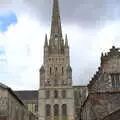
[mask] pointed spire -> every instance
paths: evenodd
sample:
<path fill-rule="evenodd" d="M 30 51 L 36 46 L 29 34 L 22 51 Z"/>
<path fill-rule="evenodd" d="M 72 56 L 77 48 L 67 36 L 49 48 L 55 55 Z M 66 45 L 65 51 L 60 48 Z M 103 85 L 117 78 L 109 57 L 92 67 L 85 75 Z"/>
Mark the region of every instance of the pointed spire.
<path fill-rule="evenodd" d="M 68 42 L 67 33 L 65 36 L 65 47 L 68 47 Z"/>
<path fill-rule="evenodd" d="M 50 38 L 54 38 L 52 37 L 57 36 L 62 37 L 62 33 L 61 24 L 60 14 L 59 9 L 59 1 L 57 0 L 53 0 L 53 9 L 52 18 L 51 29 L 51 33 Z"/>
<path fill-rule="evenodd" d="M 48 43 L 47 34 L 45 34 L 45 40 L 44 47 L 48 47 Z"/>
<path fill-rule="evenodd" d="M 104 55 L 102 51 L 101 56 L 102 58 Z"/>

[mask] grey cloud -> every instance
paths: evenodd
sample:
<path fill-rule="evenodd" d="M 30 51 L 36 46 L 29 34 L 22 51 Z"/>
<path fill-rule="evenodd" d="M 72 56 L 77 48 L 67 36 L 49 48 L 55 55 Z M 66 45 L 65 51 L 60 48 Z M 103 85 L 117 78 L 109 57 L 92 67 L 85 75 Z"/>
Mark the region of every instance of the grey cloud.
<path fill-rule="evenodd" d="M 80 25 L 82 27 L 100 27 L 106 23 L 106 21 L 119 19 L 120 17 L 120 1 L 118 0 L 59 0 L 60 2 L 60 6 L 62 22 L 64 24 L 70 24 L 72 23 Z M 53 0 L 14 0 L 0 0 L 0 8 L 8 8 L 12 7 L 12 8 L 21 10 L 26 12 L 26 8 L 28 11 L 30 8 L 30 13 L 31 15 L 35 14 L 41 21 L 42 19 L 43 24 L 47 25 L 50 24 L 51 15 L 52 11 L 52 4 Z"/>
<path fill-rule="evenodd" d="M 120 5 L 120 1 L 118 0 L 60 0 L 60 6 L 61 14 L 63 22 L 64 23 L 75 23 L 81 25 L 83 27 L 93 27 L 100 26 L 106 22 L 108 20 L 114 20 L 119 18 Z M 49 24 L 51 14 L 52 0 L 25 0 L 26 4 L 28 4 L 33 8 L 33 12 L 37 12 L 38 16 L 46 23 Z"/>
<path fill-rule="evenodd" d="M 85 38 L 77 43 L 76 41 L 72 40 L 69 39 L 69 40 L 71 44 L 71 62 L 73 69 L 73 78 L 74 84 L 81 83 L 87 83 L 90 78 L 95 71 L 97 70 L 97 66 L 99 66 L 99 62 L 101 61 L 97 60 L 100 58 L 101 51 L 98 51 L 98 48 L 97 48 L 92 45 L 96 45 L 98 46 L 96 42 L 97 38 L 93 38 L 90 36 L 95 36 L 96 34 L 96 30 L 94 30 L 94 28 L 99 27 L 100 27 L 110 20 L 114 20 L 119 19 L 120 4 L 120 0 L 60 0 L 60 6 L 62 21 L 63 24 L 76 24 L 84 28 L 87 28 L 85 32 L 84 30 L 83 30 Z M 14 5 L 18 5 L 15 8 L 19 7 L 20 10 L 24 11 L 26 6 L 31 9 L 29 14 L 36 14 L 37 17 L 41 20 L 44 25 L 46 25 L 50 24 L 51 15 L 52 5 L 52 1 L 54 0 L 24 0 L 24 2 L 25 6 L 22 8 L 20 8 L 18 3 L 14 3 Z M 92 57 L 89 51 L 95 51 L 96 53 L 95 57 Z M 0 4 L 1 2 L 2 1 L 7 2 L 11 0 L 0 0 Z M 94 32 L 94 34 L 90 33 L 90 31 L 92 31 Z M 92 46 L 95 49 L 91 50 Z M 22 3 L 21 0 L 19 0 L 20 1 L 19 3 Z M 17 0 L 13 0 L 13 2 L 16 1 L 17 1 Z M 88 28 L 89 26 L 90 28 L 89 30 Z M 91 30 L 91 26 L 93 29 Z M 88 65 L 85 64 L 87 63 Z M 78 51 L 79 49 L 79 53 Z"/>

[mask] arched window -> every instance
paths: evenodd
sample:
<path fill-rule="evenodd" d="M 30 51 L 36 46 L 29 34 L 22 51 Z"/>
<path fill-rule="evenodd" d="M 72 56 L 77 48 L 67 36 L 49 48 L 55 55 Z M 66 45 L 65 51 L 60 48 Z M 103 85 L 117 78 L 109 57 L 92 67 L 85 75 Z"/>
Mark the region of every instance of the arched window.
<path fill-rule="evenodd" d="M 62 92 L 62 98 L 66 98 L 66 91 L 64 89 Z"/>
<path fill-rule="evenodd" d="M 56 104 L 54 106 L 54 116 L 59 116 L 59 106 L 60 105 Z"/>
<path fill-rule="evenodd" d="M 52 73 L 52 68 L 50 66 L 50 76 Z"/>
<path fill-rule="evenodd" d="M 48 104 L 46 104 L 45 108 L 46 116 L 51 116 L 51 106 Z"/>
<path fill-rule="evenodd" d="M 45 94 L 47 99 L 48 98 L 50 97 L 50 91 L 48 89 Z"/>
<path fill-rule="evenodd" d="M 64 104 L 62 106 L 62 116 L 67 116 L 67 106 L 68 105 Z"/>
<path fill-rule="evenodd" d="M 55 69 L 56 73 L 57 71 L 57 66 Z"/>
<path fill-rule="evenodd" d="M 64 68 L 62 66 L 62 76 L 64 73 Z"/>
<path fill-rule="evenodd" d="M 57 98 L 58 98 L 58 91 L 56 89 L 54 92 L 54 97 Z"/>

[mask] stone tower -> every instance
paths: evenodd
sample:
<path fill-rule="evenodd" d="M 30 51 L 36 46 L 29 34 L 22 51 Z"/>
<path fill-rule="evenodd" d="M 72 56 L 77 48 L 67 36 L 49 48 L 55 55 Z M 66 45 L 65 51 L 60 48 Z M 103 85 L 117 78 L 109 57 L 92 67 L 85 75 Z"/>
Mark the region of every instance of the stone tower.
<path fill-rule="evenodd" d="M 49 41 L 46 34 L 45 36 L 44 51 L 44 62 L 40 69 L 40 80 L 39 99 L 39 114 L 38 112 L 39 120 L 74 120 L 75 113 L 74 102 L 74 91 L 72 85 L 72 69 L 70 65 L 70 62 L 69 49 L 67 34 L 63 40 L 62 31 L 60 15 L 59 6 L 59 1 L 57 0 L 53 0 L 53 10 L 52 14 L 51 31 Z"/>

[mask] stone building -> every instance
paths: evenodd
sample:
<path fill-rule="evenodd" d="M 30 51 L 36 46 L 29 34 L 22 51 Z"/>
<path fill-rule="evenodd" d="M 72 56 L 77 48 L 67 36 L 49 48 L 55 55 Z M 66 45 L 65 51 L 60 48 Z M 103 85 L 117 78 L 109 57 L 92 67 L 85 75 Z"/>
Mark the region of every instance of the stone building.
<path fill-rule="evenodd" d="M 37 118 L 38 115 L 38 91 L 36 90 L 28 90 L 30 91 L 26 90 L 27 91 L 24 90 L 22 91 L 14 91 L 15 93 L 22 101 L 28 109 L 30 111 L 35 115 L 36 115 Z"/>
<path fill-rule="evenodd" d="M 81 107 L 86 99 L 88 95 L 88 91 L 87 86 L 73 86 L 74 91 L 74 95 L 75 107 L 75 120 L 80 120 L 80 111 Z"/>
<path fill-rule="evenodd" d="M 1 83 L 0 84 L 0 120 L 35 120 L 35 116 L 30 112 L 27 109 L 23 103 L 10 88 Z"/>
<path fill-rule="evenodd" d="M 96 73 L 90 82 L 88 86 L 88 96 L 81 108 L 81 112 L 80 110 L 81 116 L 81 120 L 101 120 L 106 116 L 107 116 L 112 113 L 114 114 L 114 112 L 120 109 L 120 72 L 120 53 L 118 48 L 116 48 L 113 46 L 108 53 L 103 54 L 102 52 L 101 59 L 101 65 Z"/>
<path fill-rule="evenodd" d="M 104 120 L 120 120 L 120 109 L 110 114 L 103 119 Z"/>
<path fill-rule="evenodd" d="M 54 0 L 53 3 L 53 11 L 52 15 L 51 32 L 49 40 L 45 34 L 44 53 L 44 60 L 43 64 L 40 69 L 40 83 L 39 96 L 38 103 L 39 109 L 38 107 L 39 113 L 39 120 L 67 120 L 73 120 L 75 119 L 75 115 L 74 96 L 74 90 L 72 86 L 72 69 L 70 65 L 70 61 L 69 50 L 68 39 L 66 34 L 65 39 L 63 38 L 62 31 L 60 16 L 58 0 Z"/>

